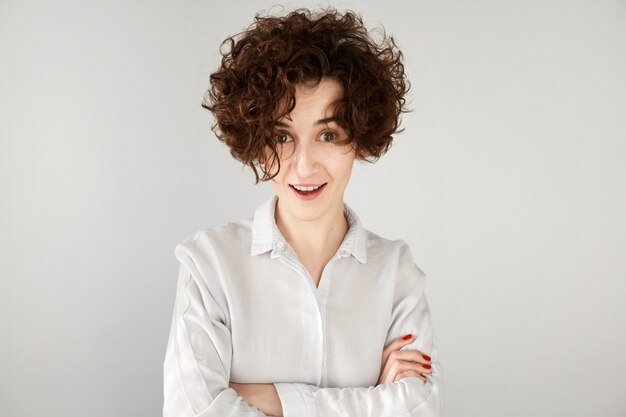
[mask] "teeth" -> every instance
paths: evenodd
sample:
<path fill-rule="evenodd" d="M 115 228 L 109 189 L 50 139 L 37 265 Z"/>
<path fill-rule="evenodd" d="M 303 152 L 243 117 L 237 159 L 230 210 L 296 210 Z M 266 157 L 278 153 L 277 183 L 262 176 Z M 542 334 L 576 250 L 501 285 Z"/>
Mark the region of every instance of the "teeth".
<path fill-rule="evenodd" d="M 300 191 L 312 191 L 317 189 L 321 187 L 321 185 L 319 186 L 300 186 L 294 185 L 293 187 Z"/>

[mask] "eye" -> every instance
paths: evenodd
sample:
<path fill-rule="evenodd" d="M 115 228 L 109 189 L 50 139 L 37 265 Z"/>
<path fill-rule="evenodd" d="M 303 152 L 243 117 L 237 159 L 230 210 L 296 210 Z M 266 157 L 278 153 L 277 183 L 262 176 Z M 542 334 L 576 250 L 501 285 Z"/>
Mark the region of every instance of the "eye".
<path fill-rule="evenodd" d="M 332 141 L 336 139 L 337 135 L 335 132 L 331 131 L 326 131 L 322 133 L 320 137 L 322 140 L 323 141 L 328 142 Z"/>
<path fill-rule="evenodd" d="M 275 141 L 279 143 L 283 143 L 288 142 L 290 138 L 288 134 L 284 133 L 279 133 L 274 136 Z"/>

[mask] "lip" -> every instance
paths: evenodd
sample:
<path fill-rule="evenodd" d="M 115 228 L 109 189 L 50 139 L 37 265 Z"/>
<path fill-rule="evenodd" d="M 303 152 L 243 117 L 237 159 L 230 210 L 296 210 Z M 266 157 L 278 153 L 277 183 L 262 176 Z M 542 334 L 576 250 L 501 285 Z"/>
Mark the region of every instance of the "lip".
<path fill-rule="evenodd" d="M 309 201 L 314 199 L 318 197 L 322 192 L 327 184 L 328 183 L 324 183 L 316 190 L 308 194 L 302 194 L 295 189 L 293 185 L 304 186 L 316 186 L 320 184 L 289 184 L 289 187 L 293 192 L 296 196 L 298 198 L 302 200 Z"/>

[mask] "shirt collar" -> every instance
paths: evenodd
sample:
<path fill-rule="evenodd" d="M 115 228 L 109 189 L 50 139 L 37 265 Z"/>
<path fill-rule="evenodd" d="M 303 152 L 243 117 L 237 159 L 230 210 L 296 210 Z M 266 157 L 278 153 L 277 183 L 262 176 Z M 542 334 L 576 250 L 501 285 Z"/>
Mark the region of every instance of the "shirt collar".
<path fill-rule="evenodd" d="M 256 209 L 252 225 L 252 241 L 250 255 L 253 256 L 272 250 L 271 257 L 274 258 L 282 255 L 287 247 L 287 241 L 282 235 L 277 226 L 275 220 L 275 210 L 278 199 L 277 195 L 273 195 Z M 361 224 L 360 220 L 354 211 L 344 202 L 344 212 L 349 224 L 349 229 L 344 238 L 338 250 L 338 254 L 342 257 L 353 255 L 360 263 L 366 263 L 367 259 L 366 246 L 366 233 Z"/>

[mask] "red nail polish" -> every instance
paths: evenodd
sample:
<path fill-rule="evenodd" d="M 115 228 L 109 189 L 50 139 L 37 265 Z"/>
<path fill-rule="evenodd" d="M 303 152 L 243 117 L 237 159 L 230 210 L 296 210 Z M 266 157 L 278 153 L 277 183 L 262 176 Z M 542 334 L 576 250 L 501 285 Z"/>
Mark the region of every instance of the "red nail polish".
<path fill-rule="evenodd" d="M 426 369 L 431 369 L 431 365 L 427 364 L 425 364 L 422 366 Z"/>
<path fill-rule="evenodd" d="M 427 356 L 429 355 L 422 354 L 423 358 L 427 360 L 427 361 L 431 361 L 431 357 Z"/>
<path fill-rule="evenodd" d="M 404 340 L 408 340 L 413 336 L 410 334 L 408 334 L 404 336 L 401 338 Z"/>

